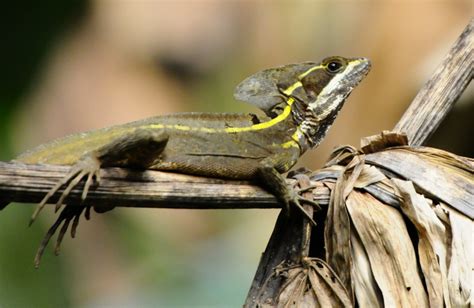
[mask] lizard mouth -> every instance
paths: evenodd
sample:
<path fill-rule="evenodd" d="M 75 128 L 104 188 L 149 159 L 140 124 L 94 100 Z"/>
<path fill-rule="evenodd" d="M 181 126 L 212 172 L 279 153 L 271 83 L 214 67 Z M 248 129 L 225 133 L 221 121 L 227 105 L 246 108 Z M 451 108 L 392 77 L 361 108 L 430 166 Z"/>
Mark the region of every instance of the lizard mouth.
<path fill-rule="evenodd" d="M 369 59 L 367 58 L 357 58 L 352 60 L 351 59 L 349 66 L 350 66 L 352 62 L 354 65 L 351 71 L 348 75 L 348 78 L 351 79 L 357 80 L 357 84 L 353 85 L 355 86 L 367 75 L 371 68 L 371 63 Z M 358 76 L 358 78 L 351 78 L 351 76 Z"/>

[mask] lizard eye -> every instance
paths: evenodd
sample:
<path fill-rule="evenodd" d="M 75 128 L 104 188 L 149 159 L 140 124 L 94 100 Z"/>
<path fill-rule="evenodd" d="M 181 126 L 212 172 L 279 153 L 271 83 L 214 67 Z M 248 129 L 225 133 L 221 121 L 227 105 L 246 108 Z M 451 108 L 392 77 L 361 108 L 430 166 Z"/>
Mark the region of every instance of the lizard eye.
<path fill-rule="evenodd" d="M 336 72 L 340 71 L 343 66 L 343 64 L 338 61 L 332 61 L 328 63 L 326 67 L 328 71 L 332 73 L 336 73 Z"/>

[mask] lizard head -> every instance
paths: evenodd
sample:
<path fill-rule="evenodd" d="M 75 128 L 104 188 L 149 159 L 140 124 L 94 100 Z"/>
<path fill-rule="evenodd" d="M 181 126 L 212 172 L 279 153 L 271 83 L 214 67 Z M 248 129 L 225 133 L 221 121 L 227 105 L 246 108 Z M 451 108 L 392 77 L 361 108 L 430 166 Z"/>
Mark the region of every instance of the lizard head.
<path fill-rule="evenodd" d="M 293 104 L 292 109 L 293 117 L 298 125 L 298 130 L 295 137 L 304 150 L 317 146 L 324 137 L 327 131 L 332 124 L 343 105 L 345 100 L 352 91 L 368 73 L 370 69 L 370 61 L 365 58 L 355 58 L 329 57 L 316 64 L 297 76 L 297 81 L 290 85 L 284 88 L 280 88 L 281 94 L 285 97 L 288 104 Z"/>
<path fill-rule="evenodd" d="M 365 58 L 347 58 L 334 56 L 327 58 L 318 63 L 314 62 L 306 62 L 281 66 L 260 71 L 247 78 L 236 87 L 234 97 L 239 100 L 248 102 L 260 108 L 271 118 L 278 116 L 287 108 L 291 108 L 292 117 L 297 126 L 297 132 L 291 137 L 299 144 L 302 151 L 315 147 L 320 143 L 343 105 L 345 100 L 352 91 L 367 74 L 370 69 L 370 61 Z"/>

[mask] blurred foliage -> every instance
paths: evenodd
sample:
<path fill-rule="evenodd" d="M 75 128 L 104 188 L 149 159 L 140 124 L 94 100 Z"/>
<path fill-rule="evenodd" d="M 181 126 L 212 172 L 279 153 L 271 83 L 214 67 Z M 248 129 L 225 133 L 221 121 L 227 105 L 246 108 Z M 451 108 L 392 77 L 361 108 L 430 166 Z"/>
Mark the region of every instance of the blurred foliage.
<path fill-rule="evenodd" d="M 87 10 L 87 3 L 79 0 L 69 1 L 48 0 L 39 2 L 8 2 L 2 6 L 2 45 L 0 56 L 2 69 L 0 75 L 0 159 L 12 158 L 12 130 L 16 128 L 11 121 L 12 115 L 21 103 L 25 95 L 31 88 L 40 68 L 52 45 L 74 24 L 80 21 Z M 67 276 L 67 270 L 63 269 L 62 260 L 48 256 L 44 259 L 48 264 L 49 270 L 35 270 L 32 263 L 34 251 L 31 247 L 36 247 L 41 239 L 41 234 L 45 232 L 45 226 L 37 225 L 31 228 L 29 232 L 24 232 L 27 225 L 27 218 L 31 213 L 31 208 L 27 206 L 11 206 L 0 213 L 0 223 L 2 230 L 0 237 L 0 307 L 70 307 L 70 300 Z"/>
<path fill-rule="evenodd" d="M 1 250 L 0 257 L 0 307 L 66 307 L 70 306 L 69 286 L 67 277 L 67 273 L 62 260 L 51 255 L 46 256 L 44 260 L 48 267 L 35 270 L 32 262 L 36 248 L 40 242 L 46 226 L 35 225 L 27 231 L 27 217 L 32 214 L 29 206 L 19 205 L 21 206 L 13 206 L 1 212 L 0 221 L 2 228 L 0 235 Z"/>
<path fill-rule="evenodd" d="M 51 47 L 56 41 L 60 37 L 75 24 L 81 21 L 87 11 L 87 2 L 79 0 L 66 1 L 54 0 L 47 0 L 39 2 L 8 2 L 2 8 L 1 20 L 3 26 L 1 27 L 2 47 L 0 53 L 1 68 L 0 83 L 0 158 L 11 157 L 9 142 L 11 128 L 10 123 L 11 114 L 30 89 Z"/>

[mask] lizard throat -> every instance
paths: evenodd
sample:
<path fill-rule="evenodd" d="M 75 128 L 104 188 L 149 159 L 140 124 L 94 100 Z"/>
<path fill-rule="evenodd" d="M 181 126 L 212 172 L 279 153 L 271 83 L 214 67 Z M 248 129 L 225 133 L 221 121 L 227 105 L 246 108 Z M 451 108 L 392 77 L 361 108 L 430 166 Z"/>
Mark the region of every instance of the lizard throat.
<path fill-rule="evenodd" d="M 352 91 L 366 75 L 370 68 L 369 62 L 365 59 L 356 59 L 348 63 L 344 71 L 336 76 L 324 87 L 315 100 L 309 103 L 304 113 L 303 120 L 299 125 L 296 133 L 300 139 L 300 144 L 304 144 L 309 148 L 313 148 L 319 145 L 322 140 L 325 136 L 328 130 L 333 123 L 337 115 L 343 106 L 346 99 Z"/>

